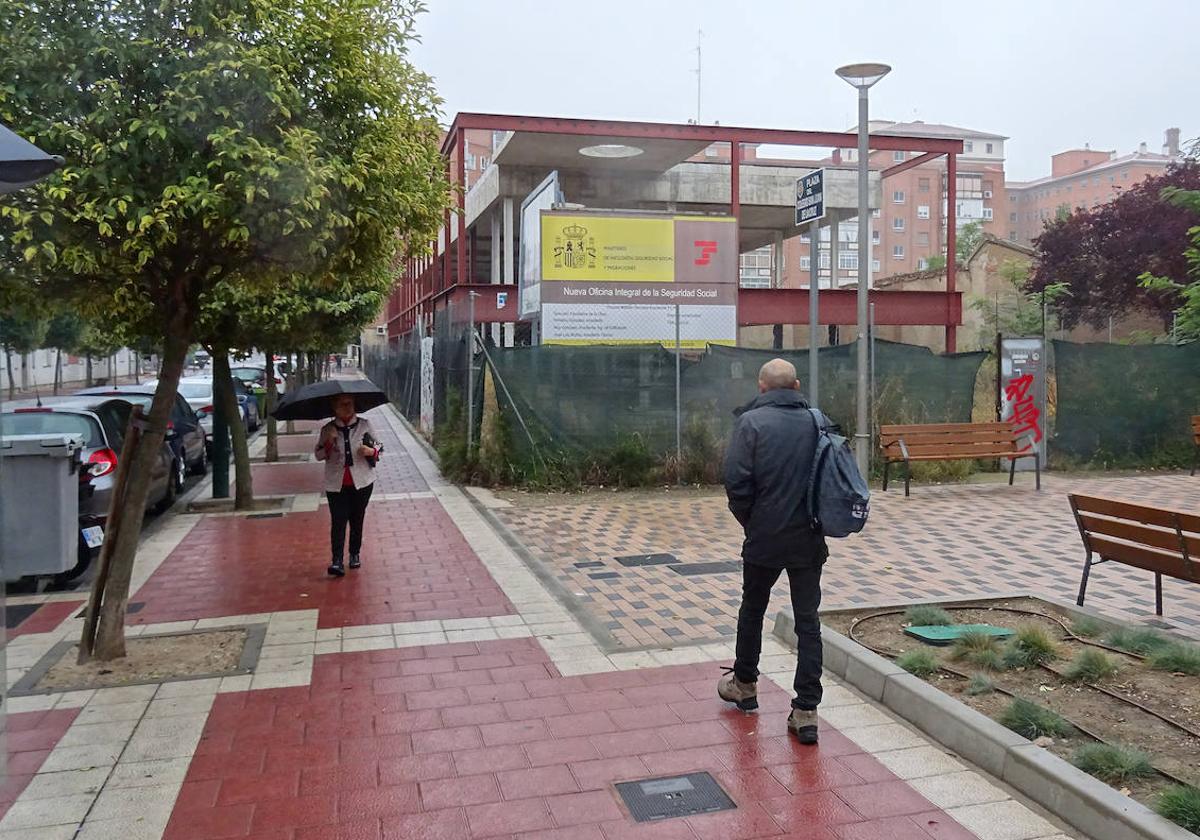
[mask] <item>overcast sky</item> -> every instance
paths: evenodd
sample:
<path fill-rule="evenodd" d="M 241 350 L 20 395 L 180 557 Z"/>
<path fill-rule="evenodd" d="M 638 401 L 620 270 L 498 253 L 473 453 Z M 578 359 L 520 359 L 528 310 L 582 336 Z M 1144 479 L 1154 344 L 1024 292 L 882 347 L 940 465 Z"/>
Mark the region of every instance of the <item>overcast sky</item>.
<path fill-rule="evenodd" d="M 993 0 L 989 2 L 894 1 L 730 0 L 427 0 L 431 10 L 419 20 L 422 42 L 412 51 L 415 64 L 435 77 L 448 119 L 459 111 L 683 122 L 696 116 L 696 30 L 703 30 L 702 123 L 843 131 L 856 121 L 854 91 L 832 73 L 837 66 L 856 61 L 883 61 L 895 69 L 871 93 L 871 117 L 947 123 L 1009 136 L 1007 177 L 1021 181 L 1049 174 L 1049 155 L 1085 143 L 1127 154 L 1143 141 L 1159 152 L 1167 126 L 1180 126 L 1185 140 L 1200 135 L 1200 62 L 1195 51 L 1200 24 L 1200 3 L 1195 0 Z"/>

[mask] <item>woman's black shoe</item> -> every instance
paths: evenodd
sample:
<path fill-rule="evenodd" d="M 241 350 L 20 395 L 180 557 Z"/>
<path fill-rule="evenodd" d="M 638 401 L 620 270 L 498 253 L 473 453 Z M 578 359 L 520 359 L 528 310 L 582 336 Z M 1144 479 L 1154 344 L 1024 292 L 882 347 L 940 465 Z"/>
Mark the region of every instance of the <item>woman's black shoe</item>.
<path fill-rule="evenodd" d="M 360 568 L 361 564 L 360 556 L 357 554 L 351 554 L 349 561 L 349 569 L 356 569 Z"/>
<path fill-rule="evenodd" d="M 327 571 L 329 575 L 339 577 L 345 576 L 345 568 L 342 559 L 338 558 L 333 560 Z"/>

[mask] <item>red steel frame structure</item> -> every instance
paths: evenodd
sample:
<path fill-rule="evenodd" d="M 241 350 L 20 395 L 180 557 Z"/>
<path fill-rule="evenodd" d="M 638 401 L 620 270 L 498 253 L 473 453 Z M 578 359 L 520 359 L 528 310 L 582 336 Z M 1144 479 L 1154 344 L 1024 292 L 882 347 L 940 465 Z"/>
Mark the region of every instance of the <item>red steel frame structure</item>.
<path fill-rule="evenodd" d="M 858 134 L 848 133 L 704 125 L 459 113 L 448 129 L 442 147 L 448 177 L 455 190 L 457 211 L 446 210 L 439 243 L 432 243 L 432 255 L 406 261 L 387 307 L 389 337 L 397 337 L 412 329 L 420 316 L 431 320 L 433 311 L 452 303 L 464 305 L 471 291 L 508 291 L 515 297 L 517 287 L 475 283 L 468 275 L 468 240 L 465 209 L 466 195 L 465 151 L 467 130 L 504 131 L 621 139 L 657 139 L 730 144 L 730 214 L 740 220 L 741 143 L 856 149 Z M 870 135 L 869 146 L 874 151 L 919 152 L 918 156 L 880 171 L 882 179 L 946 155 L 947 253 L 945 292 L 870 290 L 871 301 L 875 302 L 877 325 L 944 325 L 946 352 L 955 352 L 957 327 L 962 321 L 961 293 L 956 291 L 955 226 L 957 155 L 963 152 L 962 140 L 896 135 Z M 808 322 L 808 289 L 739 289 L 738 326 Z M 821 290 L 818 315 L 821 324 L 855 324 L 855 289 Z M 516 306 L 497 310 L 493 295 L 481 295 L 475 300 L 477 323 L 514 323 Z M 451 262 L 452 214 L 457 217 L 454 266 Z"/>

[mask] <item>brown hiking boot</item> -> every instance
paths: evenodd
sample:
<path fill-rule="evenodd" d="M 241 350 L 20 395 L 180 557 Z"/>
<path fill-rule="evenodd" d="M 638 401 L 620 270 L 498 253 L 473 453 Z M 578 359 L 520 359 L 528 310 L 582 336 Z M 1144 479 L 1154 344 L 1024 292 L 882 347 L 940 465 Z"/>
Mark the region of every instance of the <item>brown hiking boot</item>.
<path fill-rule="evenodd" d="M 726 675 L 719 680 L 717 688 L 719 697 L 725 701 L 735 703 L 738 709 L 745 711 L 750 711 L 758 708 L 756 683 L 750 682 L 743 682 L 737 679 L 732 668 L 726 668 Z"/>
<path fill-rule="evenodd" d="M 795 734 L 801 744 L 808 745 L 814 745 L 818 743 L 818 722 L 816 710 L 802 710 L 793 708 L 787 722 L 787 727 L 790 732 Z"/>

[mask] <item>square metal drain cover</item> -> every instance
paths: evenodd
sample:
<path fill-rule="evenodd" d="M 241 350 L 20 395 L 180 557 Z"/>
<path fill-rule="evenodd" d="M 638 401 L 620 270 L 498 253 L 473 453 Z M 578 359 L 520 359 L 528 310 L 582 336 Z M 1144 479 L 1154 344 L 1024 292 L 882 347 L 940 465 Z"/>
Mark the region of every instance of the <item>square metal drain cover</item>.
<path fill-rule="evenodd" d="M 738 561 L 714 561 L 697 563 L 672 565 L 668 567 L 673 571 L 685 576 L 730 573 L 740 573 L 743 564 Z"/>
<path fill-rule="evenodd" d="M 677 559 L 675 555 L 668 553 L 650 553 L 637 555 L 619 556 L 615 558 L 621 565 L 629 567 L 638 566 L 656 565 L 676 563 Z"/>
<path fill-rule="evenodd" d="M 738 807 L 708 772 L 698 772 L 684 775 L 618 783 L 615 786 L 636 822 L 647 822 L 732 809 Z"/>

